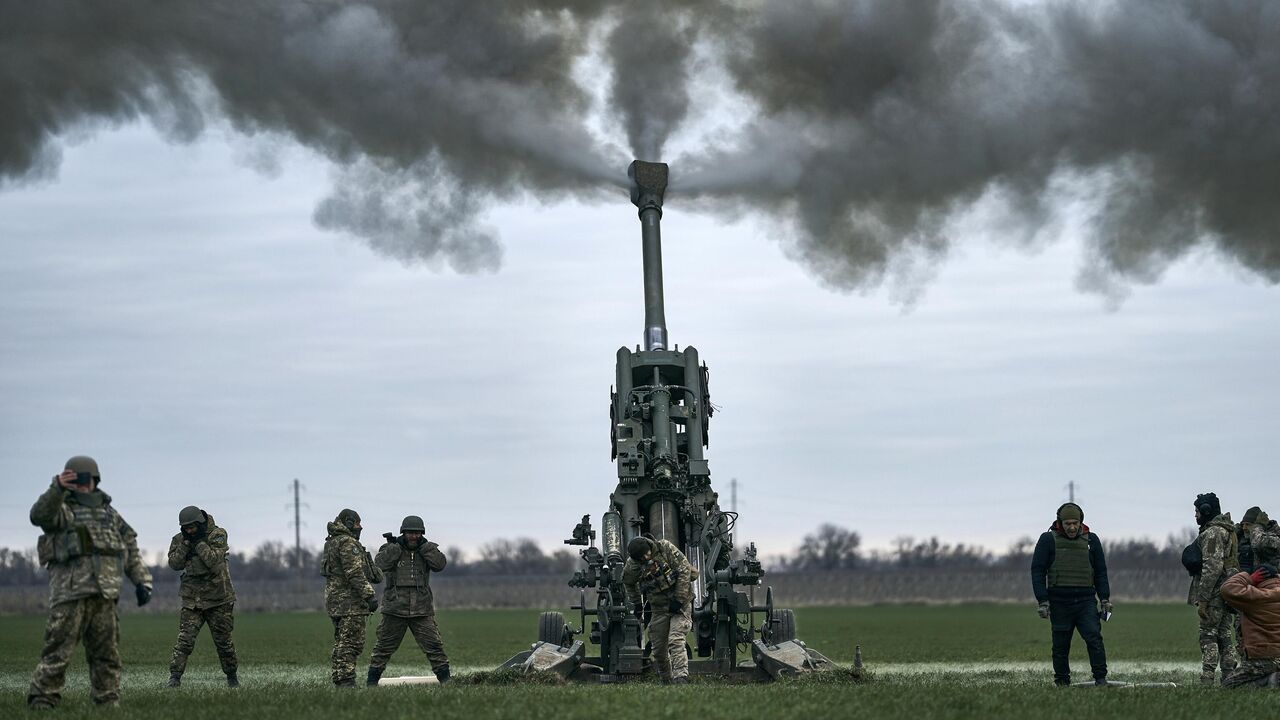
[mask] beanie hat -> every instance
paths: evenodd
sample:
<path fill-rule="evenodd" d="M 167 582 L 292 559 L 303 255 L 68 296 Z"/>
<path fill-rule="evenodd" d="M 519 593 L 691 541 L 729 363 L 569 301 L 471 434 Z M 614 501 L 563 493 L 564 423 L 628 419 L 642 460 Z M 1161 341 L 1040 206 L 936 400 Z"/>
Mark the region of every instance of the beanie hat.
<path fill-rule="evenodd" d="M 1079 522 L 1083 522 L 1084 514 L 1080 506 L 1069 501 L 1058 508 L 1057 515 L 1058 522 L 1062 522 L 1068 520 L 1073 520 Z"/>
<path fill-rule="evenodd" d="M 349 509 L 344 509 L 337 515 L 337 522 L 343 525 L 349 529 L 354 529 L 354 525 L 360 522 L 360 516 L 356 511 Z"/>
<path fill-rule="evenodd" d="M 1202 523 L 1207 523 L 1222 513 L 1219 499 L 1214 492 L 1197 495 L 1194 505 L 1200 514 Z"/>

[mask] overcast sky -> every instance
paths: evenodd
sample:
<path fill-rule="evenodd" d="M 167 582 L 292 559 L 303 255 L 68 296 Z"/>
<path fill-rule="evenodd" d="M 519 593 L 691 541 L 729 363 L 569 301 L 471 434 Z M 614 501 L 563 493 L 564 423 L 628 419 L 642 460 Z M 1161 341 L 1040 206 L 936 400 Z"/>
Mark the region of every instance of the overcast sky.
<path fill-rule="evenodd" d="M 312 218 L 337 184 L 333 157 L 282 137 L 249 139 L 213 117 L 202 131 L 179 141 L 144 118 L 62 128 L 46 146 L 62 152 L 53 172 L 0 183 L 0 546 L 32 547 L 38 531 L 27 522 L 27 509 L 71 454 L 91 454 L 102 466 L 103 485 L 150 553 L 165 549 L 183 505 L 198 504 L 228 529 L 234 550 L 293 536 L 290 481 L 302 480 L 303 543 L 319 546 L 328 521 L 344 506 L 360 511 L 371 543 L 408 513 L 423 515 L 431 539 L 470 551 L 496 537 L 528 536 L 555 550 L 584 512 L 599 517 L 615 484 L 606 411 L 617 347 L 639 343 L 643 324 L 639 223 L 624 190 L 609 188 L 540 199 L 515 191 L 481 208 L 473 219 L 501 243 L 498 269 L 459 275 L 447 259 L 402 263 L 339 228 L 322 229 Z M 767 555 L 788 551 L 822 522 L 856 529 L 870 547 L 888 547 L 897 536 L 937 537 L 996 549 L 1046 528 L 1072 483 L 1091 527 L 1103 537 L 1163 537 L 1190 526 L 1194 494 L 1215 489 L 1235 518 L 1254 503 L 1278 513 L 1280 289 L 1205 244 L 1182 255 L 1151 285 L 1125 280 L 1109 294 L 1084 289 L 1099 227 L 1065 203 L 1050 234 L 1028 243 L 980 205 L 946 227 L 950 247 L 901 280 L 838 291 L 818 254 L 741 195 L 742 219 L 671 192 L 662 218 L 670 341 L 697 347 L 711 369 L 710 467 L 724 505 L 736 477 L 741 532 Z M 686 150 L 724 118 L 695 105 L 689 125 L 672 142 Z"/>

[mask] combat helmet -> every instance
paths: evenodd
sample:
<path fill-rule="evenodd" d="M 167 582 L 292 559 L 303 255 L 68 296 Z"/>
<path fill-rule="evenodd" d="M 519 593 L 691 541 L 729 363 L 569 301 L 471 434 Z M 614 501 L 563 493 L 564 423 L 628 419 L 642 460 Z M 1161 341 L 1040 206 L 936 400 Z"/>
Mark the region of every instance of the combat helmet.
<path fill-rule="evenodd" d="M 199 524 L 207 523 L 207 516 L 201 509 L 196 506 L 186 506 L 180 512 L 178 518 L 180 526 L 184 527 L 188 525 Z"/>
<path fill-rule="evenodd" d="M 97 463 L 91 456 L 77 455 L 67 460 L 64 469 L 77 473 L 86 473 L 90 474 L 95 483 L 95 487 L 101 483 L 100 471 Z"/>
<path fill-rule="evenodd" d="M 411 515 L 405 517 L 402 521 L 400 529 L 400 533 L 413 532 L 425 534 L 425 526 L 422 517 Z"/>

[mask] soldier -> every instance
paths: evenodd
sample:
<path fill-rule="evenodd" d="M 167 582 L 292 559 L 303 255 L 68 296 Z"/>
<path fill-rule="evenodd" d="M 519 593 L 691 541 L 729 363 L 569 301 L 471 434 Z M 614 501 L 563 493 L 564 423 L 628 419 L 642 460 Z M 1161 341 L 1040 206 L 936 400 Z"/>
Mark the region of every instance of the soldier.
<path fill-rule="evenodd" d="M 367 685 L 372 686 L 377 684 L 390 658 L 398 648 L 407 630 L 411 631 L 419 646 L 426 656 L 438 681 L 444 683 L 450 679 L 449 661 L 444 651 L 443 643 L 434 615 L 433 596 L 429 581 L 431 572 L 441 572 L 448 562 L 437 543 L 426 541 L 424 521 L 418 516 L 408 516 L 403 519 L 398 537 L 385 533 L 386 543 L 381 546 L 375 560 L 377 567 L 384 572 L 387 583 L 379 626 L 367 676 Z"/>
<path fill-rule="evenodd" d="M 642 617 L 645 600 L 650 604 L 648 631 L 654 664 L 664 684 L 688 684 L 688 660 L 685 649 L 686 637 L 692 626 L 692 583 L 697 573 L 684 554 L 670 541 L 643 536 L 634 538 L 627 545 L 628 558 L 624 566 L 622 577 L 627 600 L 638 618 Z"/>
<path fill-rule="evenodd" d="M 38 542 L 39 561 L 48 568 L 50 579 L 50 616 L 45 630 L 43 651 L 26 698 L 31 709 L 50 709 L 59 703 L 68 662 L 78 640 L 83 639 L 91 677 L 91 698 L 95 704 L 118 704 L 121 672 L 117 604 L 124 574 L 134 583 L 138 606 L 145 605 L 152 596 L 152 576 L 139 555 L 135 532 L 111 505 L 111 498 L 99 489 L 101 478 L 97 463 L 88 456 L 74 456 L 30 510 L 30 521 L 44 530 Z"/>
<path fill-rule="evenodd" d="M 173 570 L 182 572 L 180 590 L 181 603 L 179 633 L 172 655 L 168 687 L 178 687 L 200 630 L 204 624 L 208 624 L 228 687 L 239 688 L 237 656 L 232 638 L 235 594 L 230 578 L 227 559 L 228 540 L 226 531 L 215 523 L 213 518 L 196 506 L 187 506 L 179 512 L 180 532 L 173 537 L 168 554 L 168 564 Z"/>
<path fill-rule="evenodd" d="M 1223 685 L 1229 687 L 1280 687 L 1280 585 L 1275 566 L 1262 562 L 1252 574 L 1241 572 L 1230 577 L 1222 585 L 1221 594 L 1225 601 L 1241 613 L 1244 642 L 1245 657 L 1236 671 L 1223 679 Z"/>
<path fill-rule="evenodd" d="M 362 529 L 358 512 L 344 508 L 329 525 L 323 555 L 322 574 L 326 577 L 325 600 L 326 610 L 333 621 L 335 642 L 331 657 L 331 680 L 337 688 L 355 688 L 356 662 L 364 649 L 367 617 L 378 608 L 378 603 L 373 585 L 382 581 L 382 574 L 359 539 Z"/>
<path fill-rule="evenodd" d="M 1114 608 L 1110 600 L 1109 581 L 1103 548 L 1099 539 L 1083 522 L 1083 510 L 1073 502 L 1058 507 L 1055 523 L 1040 537 L 1034 551 L 1031 568 L 1031 579 L 1040 617 L 1051 620 L 1054 681 L 1056 685 L 1070 685 L 1069 653 L 1074 631 L 1078 630 L 1087 648 L 1095 685 L 1105 686 L 1108 672 L 1100 619 L 1109 617 Z"/>
<path fill-rule="evenodd" d="M 1238 548 L 1238 570 L 1250 575 L 1254 570 L 1256 564 L 1252 548 L 1250 528 L 1255 522 L 1261 510 L 1255 505 L 1244 512 L 1241 522 L 1236 525 L 1235 531 Z M 1235 634 L 1237 655 L 1242 657 L 1244 653 L 1244 645 L 1245 641 L 1242 624 L 1243 620 L 1242 615 L 1237 612 L 1231 612 Z"/>
<path fill-rule="evenodd" d="M 1215 680 L 1215 670 L 1220 666 L 1224 680 L 1237 666 L 1238 660 L 1233 634 L 1234 622 L 1220 592 L 1223 582 L 1237 571 L 1238 549 L 1234 525 L 1228 513 L 1222 513 L 1219 500 L 1214 492 L 1197 495 L 1195 503 L 1195 515 L 1200 531 L 1194 546 L 1199 551 L 1200 559 L 1198 570 L 1193 576 L 1188 603 L 1197 606 L 1202 661 L 1201 684 L 1212 685 Z M 1195 570 L 1194 565 L 1187 570 Z"/>
<path fill-rule="evenodd" d="M 1259 564 L 1266 563 L 1276 567 L 1280 562 L 1280 527 L 1275 520 L 1270 519 L 1266 512 L 1259 510 L 1251 519 L 1248 514 L 1257 508 L 1251 508 L 1246 514 L 1243 528 L 1250 538 L 1250 546 L 1255 563 Z"/>

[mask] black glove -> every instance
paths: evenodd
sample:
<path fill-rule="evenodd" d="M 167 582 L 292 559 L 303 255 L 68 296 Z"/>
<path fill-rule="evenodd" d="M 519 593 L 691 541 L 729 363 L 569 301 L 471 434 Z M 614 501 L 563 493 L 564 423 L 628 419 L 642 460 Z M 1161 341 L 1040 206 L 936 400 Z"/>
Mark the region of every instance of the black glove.
<path fill-rule="evenodd" d="M 135 588 L 135 592 L 137 599 L 138 606 L 144 606 L 152 599 L 152 589 L 144 585 L 137 585 Z"/>
<path fill-rule="evenodd" d="M 370 596 L 366 601 L 367 610 L 371 613 L 377 610 L 379 604 L 376 596 Z"/>
<path fill-rule="evenodd" d="M 637 603 L 632 606 L 632 610 L 637 619 L 641 619 L 643 615 L 643 611 L 644 607 L 642 603 Z"/>
<path fill-rule="evenodd" d="M 1256 568 L 1256 571 L 1260 573 L 1263 579 L 1268 579 L 1277 577 L 1278 572 L 1276 566 L 1268 563 L 1263 563 Z"/>
<path fill-rule="evenodd" d="M 1045 619 L 1049 619 L 1050 615 L 1050 603 L 1046 601 L 1039 604 L 1037 611 L 1040 618 Z"/>
<path fill-rule="evenodd" d="M 402 535 L 397 538 L 397 543 L 403 548 L 407 550 L 411 550 L 415 548 L 410 545 L 406 538 Z"/>
<path fill-rule="evenodd" d="M 393 543 L 397 542 L 396 536 L 389 532 L 382 534 L 387 543 Z"/>
<path fill-rule="evenodd" d="M 677 598 L 673 596 L 669 599 L 668 609 L 671 614 L 683 614 L 683 603 Z"/>

